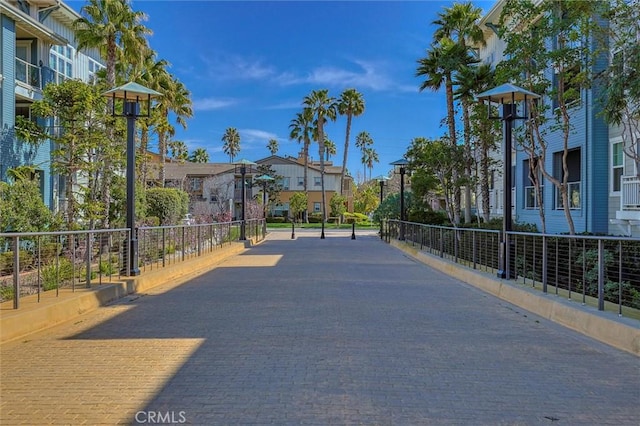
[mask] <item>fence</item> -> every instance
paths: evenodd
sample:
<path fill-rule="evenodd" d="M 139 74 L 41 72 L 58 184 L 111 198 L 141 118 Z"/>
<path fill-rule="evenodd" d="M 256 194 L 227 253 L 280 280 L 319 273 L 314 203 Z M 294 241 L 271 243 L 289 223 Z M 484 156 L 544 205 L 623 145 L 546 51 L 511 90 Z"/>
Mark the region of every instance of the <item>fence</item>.
<path fill-rule="evenodd" d="M 130 229 L 105 230 L 22 233 L 0 233 L 0 302 L 13 300 L 13 308 L 18 310 L 20 297 L 37 294 L 38 303 L 42 292 L 54 290 L 57 297 L 61 288 L 73 290 L 79 287 L 90 287 L 92 283 L 101 284 L 114 278 L 120 279 L 127 274 L 129 257 L 127 251 Z M 209 253 L 240 238 L 241 220 L 235 222 L 137 228 L 139 265 L 142 272 L 164 267 Z M 264 219 L 246 220 L 246 239 L 260 240 L 265 237 Z"/>
<path fill-rule="evenodd" d="M 615 310 L 620 315 L 633 313 L 636 317 L 640 308 L 640 239 L 573 235 L 557 235 L 517 232 L 509 232 L 510 268 L 514 282 L 573 299 L 577 298 L 581 303 L 596 306 L 600 310 Z M 383 237 L 388 243 L 392 238 L 402 240 L 429 253 L 475 269 L 496 273 L 498 269 L 500 231 L 445 227 L 390 220 L 383 225 Z"/>

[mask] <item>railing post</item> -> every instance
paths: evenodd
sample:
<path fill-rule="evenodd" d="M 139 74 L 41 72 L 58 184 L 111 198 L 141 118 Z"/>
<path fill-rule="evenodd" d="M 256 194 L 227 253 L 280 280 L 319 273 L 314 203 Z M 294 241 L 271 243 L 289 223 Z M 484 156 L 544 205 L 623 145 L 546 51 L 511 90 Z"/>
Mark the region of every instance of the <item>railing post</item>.
<path fill-rule="evenodd" d="M 166 265 L 166 229 L 164 228 L 162 228 L 162 244 L 161 242 L 162 250 L 162 263 L 163 269 Z"/>
<path fill-rule="evenodd" d="M 547 286 L 548 282 L 547 278 L 548 268 L 548 260 L 547 243 L 547 239 L 545 234 L 542 237 L 542 277 L 543 293 L 547 293 Z"/>
<path fill-rule="evenodd" d="M 473 246 L 472 249 L 473 265 L 473 269 L 477 269 L 477 260 L 476 237 L 476 232 L 474 231 L 472 231 L 472 242 Z"/>
<path fill-rule="evenodd" d="M 444 252 L 444 246 L 443 233 L 443 229 L 442 227 L 438 228 L 440 229 L 440 257 L 443 258 Z"/>
<path fill-rule="evenodd" d="M 86 271 L 85 275 L 86 283 L 86 288 L 91 288 L 91 248 L 92 234 L 90 231 L 86 236 L 86 251 L 85 255 Z"/>
<path fill-rule="evenodd" d="M 18 310 L 19 306 L 20 287 L 19 278 L 19 272 L 20 268 L 19 259 L 19 237 L 15 237 L 14 239 L 13 256 L 14 254 L 13 265 L 13 273 L 14 295 L 13 308 Z"/>
<path fill-rule="evenodd" d="M 604 253 L 604 244 L 602 239 L 598 239 L 598 310 L 603 311 L 604 309 L 604 264 L 605 260 Z"/>
<path fill-rule="evenodd" d="M 197 245 L 197 254 L 199 258 L 201 255 L 201 227 L 199 226 L 198 225 L 196 229 Z"/>
<path fill-rule="evenodd" d="M 185 259 L 185 250 L 186 246 L 185 241 L 185 235 L 186 229 L 185 231 L 185 226 L 182 226 L 182 231 L 181 236 L 182 240 L 181 245 L 181 260 L 184 261 Z"/>

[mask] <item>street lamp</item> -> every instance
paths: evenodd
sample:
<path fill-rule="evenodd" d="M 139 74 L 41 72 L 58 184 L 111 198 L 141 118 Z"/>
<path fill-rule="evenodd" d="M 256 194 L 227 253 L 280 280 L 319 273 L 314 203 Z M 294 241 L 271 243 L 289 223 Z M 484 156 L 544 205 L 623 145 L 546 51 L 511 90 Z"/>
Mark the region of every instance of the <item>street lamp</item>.
<path fill-rule="evenodd" d="M 503 230 L 500 244 L 498 277 L 505 279 L 511 279 L 510 261 L 509 238 L 509 233 L 512 229 L 512 199 L 511 195 L 512 179 L 511 173 L 512 155 L 512 137 L 513 121 L 517 119 L 526 119 L 526 116 L 518 116 L 517 111 L 517 103 L 531 101 L 539 98 L 540 96 L 517 86 L 507 83 L 479 94 L 477 96 L 478 101 L 487 103 L 490 119 L 501 119 L 504 123 L 503 160 Z M 491 103 L 502 104 L 502 117 L 491 115 Z"/>
<path fill-rule="evenodd" d="M 263 175 L 256 177 L 255 180 L 261 182 L 263 189 L 263 215 L 264 219 L 263 226 L 263 234 L 266 235 L 266 228 L 267 206 L 267 187 L 268 183 L 274 181 L 275 179 L 269 175 L 263 174 Z"/>
<path fill-rule="evenodd" d="M 126 189 L 126 226 L 129 230 L 128 252 L 125 254 L 123 274 L 129 276 L 136 276 L 140 274 L 138 266 L 138 248 L 137 231 L 135 225 L 135 141 L 135 122 L 138 117 L 150 117 L 151 99 L 163 95 L 158 92 L 133 82 L 129 82 L 122 86 L 114 88 L 102 94 L 112 100 L 112 116 L 123 116 L 127 118 L 127 141 L 126 150 L 127 154 Z M 146 114 L 140 114 L 139 102 L 147 100 Z M 122 113 L 116 113 L 116 100 L 122 100 Z"/>
<path fill-rule="evenodd" d="M 379 176 L 375 178 L 379 183 L 380 189 L 380 206 L 382 205 L 384 197 L 383 198 L 383 193 L 385 182 L 386 181 L 390 179 L 389 177 L 382 175 Z M 380 226 L 380 238 L 383 239 L 383 220 L 381 216 L 379 214 Z"/>
<path fill-rule="evenodd" d="M 245 219 L 246 215 L 246 185 L 245 178 L 247 171 L 247 167 L 248 165 L 250 170 L 252 166 L 257 164 L 247 159 L 243 159 L 233 164 L 236 166 L 236 172 L 239 171 L 241 175 L 241 184 L 242 204 L 241 221 L 240 240 L 246 240 L 246 223 Z"/>
<path fill-rule="evenodd" d="M 400 180 L 400 233 L 399 240 L 404 240 L 404 222 L 406 219 L 404 203 L 404 176 L 409 171 L 407 167 L 409 163 L 406 159 L 403 158 L 391 163 L 390 164 L 394 166 L 395 171 L 400 174 L 401 179 Z"/>

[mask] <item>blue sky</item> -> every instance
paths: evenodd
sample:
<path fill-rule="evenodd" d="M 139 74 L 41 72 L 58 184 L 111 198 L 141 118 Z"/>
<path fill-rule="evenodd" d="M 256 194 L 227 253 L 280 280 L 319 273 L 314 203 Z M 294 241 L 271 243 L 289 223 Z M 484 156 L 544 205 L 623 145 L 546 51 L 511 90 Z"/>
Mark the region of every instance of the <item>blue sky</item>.
<path fill-rule="evenodd" d="M 158 55 L 171 63 L 170 72 L 183 82 L 192 95 L 194 114 L 185 130 L 177 126 L 176 140 L 184 140 L 190 151 L 205 147 L 212 162 L 226 162 L 230 160 L 222 151 L 222 135 L 227 127 L 237 127 L 241 137 L 239 158 L 256 160 L 270 155 L 266 147 L 269 138 L 277 138 L 280 148 L 278 154 L 296 156 L 302 146 L 289 139 L 289 123 L 302 108 L 301 100 L 313 90 L 327 88 L 331 96 L 338 98 L 344 89 L 353 87 L 363 94 L 366 107 L 364 114 L 353 119 L 347 168 L 358 182 L 362 179 L 363 171 L 360 152 L 354 145 L 355 135 L 364 130 L 372 136 L 380 161 L 374 166 L 373 175 L 387 174 L 392 168 L 389 163 L 402 157 L 413 137 L 438 137 L 446 131 L 440 122 L 446 114 L 444 94 L 417 91 L 422 79 L 415 77 L 417 60 L 424 56 L 434 30 L 432 23 L 443 8 L 455 2 L 449 1 L 340 2 L 336 1 L 157 1 L 133 0 L 132 8 L 148 14 L 147 26 L 155 32 L 148 42 Z M 326 126 L 327 135 L 336 143 L 339 152 L 332 159 L 335 165 L 342 163 L 346 118 L 341 117 Z M 487 12 L 494 4 L 494 0 L 477 0 L 473 3 Z M 311 157 L 318 159 L 317 144 L 310 148 Z M 83 3 L 71 1 L 72 7 L 79 9 Z"/>

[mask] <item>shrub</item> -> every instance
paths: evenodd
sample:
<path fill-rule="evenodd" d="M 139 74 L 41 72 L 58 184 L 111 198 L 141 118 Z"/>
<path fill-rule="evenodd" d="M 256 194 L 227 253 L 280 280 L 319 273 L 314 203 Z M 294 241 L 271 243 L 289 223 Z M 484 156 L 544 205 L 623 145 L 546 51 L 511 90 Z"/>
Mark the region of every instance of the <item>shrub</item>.
<path fill-rule="evenodd" d="M 46 291 L 60 287 L 65 281 L 73 279 L 73 266 L 70 260 L 64 257 L 59 257 L 57 261 L 53 261 L 43 266 L 41 271 L 42 277 L 42 282 L 43 290 Z"/>
<path fill-rule="evenodd" d="M 0 254 L 0 271 L 3 273 L 9 274 L 13 273 L 14 269 L 14 251 L 8 251 Z M 28 251 L 24 250 L 19 250 L 19 260 L 20 270 L 22 271 L 29 268 L 33 265 L 33 258 L 32 254 Z"/>

